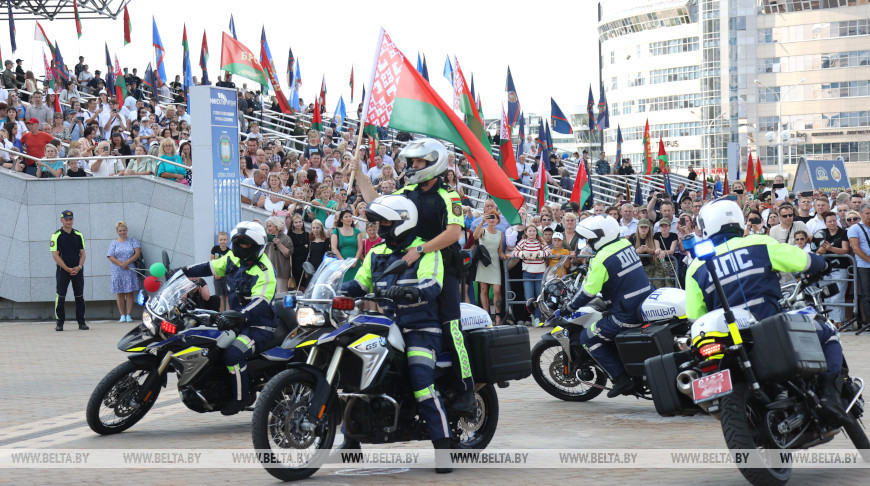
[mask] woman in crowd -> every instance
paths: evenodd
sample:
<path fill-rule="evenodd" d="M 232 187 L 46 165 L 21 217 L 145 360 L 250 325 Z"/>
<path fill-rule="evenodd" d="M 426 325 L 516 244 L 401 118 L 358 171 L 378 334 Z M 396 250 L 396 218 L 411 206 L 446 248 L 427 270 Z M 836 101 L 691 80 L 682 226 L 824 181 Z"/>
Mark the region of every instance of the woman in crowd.
<path fill-rule="evenodd" d="M 80 152 L 83 157 L 90 157 L 94 155 L 94 151 L 96 144 L 94 140 L 97 134 L 97 130 L 93 126 L 89 126 L 84 129 L 83 136 L 79 139 L 80 145 Z"/>
<path fill-rule="evenodd" d="M 761 214 L 755 210 L 751 210 L 747 216 L 747 222 L 746 227 L 744 232 L 744 236 L 761 234 L 765 234 L 767 233 Z"/>
<path fill-rule="evenodd" d="M 47 106 L 53 110 L 55 109 L 55 100 L 57 96 L 53 89 L 49 88 L 46 91 L 44 102 L 45 106 Z"/>
<path fill-rule="evenodd" d="M 394 170 L 393 166 L 388 165 L 384 165 L 380 176 L 376 178 L 372 183 L 374 186 L 378 186 L 382 182 L 388 180 L 395 181 L 395 177 Z"/>
<path fill-rule="evenodd" d="M 112 132 L 109 140 L 110 146 L 110 154 L 114 156 L 129 156 L 132 152 L 128 144 L 124 140 L 119 130 Z M 122 159 L 122 163 L 126 166 L 128 163 L 129 159 Z"/>
<path fill-rule="evenodd" d="M 547 267 L 546 257 L 550 256 L 550 249 L 543 241 L 535 225 L 529 225 L 525 230 L 523 239 L 517 243 L 512 256 L 521 258 L 522 262 L 524 291 L 526 300 L 537 298 L 541 291 L 542 284 L 541 279 Z M 540 311 L 536 308 L 534 312 L 533 325 L 537 327 L 540 323 Z"/>
<path fill-rule="evenodd" d="M 11 107 L 7 109 L 7 121 L 15 124 L 17 128 L 14 138 L 19 141 L 22 135 L 27 132 L 26 124 L 22 121 L 19 112 L 15 109 Z"/>
<path fill-rule="evenodd" d="M 54 113 L 53 116 L 51 129 L 50 129 L 49 133 L 54 137 L 61 140 L 64 140 L 63 136 L 66 129 L 64 122 L 62 113 Z"/>
<path fill-rule="evenodd" d="M 252 178 L 254 169 L 253 165 L 253 161 L 252 157 L 248 156 L 240 156 L 239 164 L 240 166 L 240 177 L 242 180 Z"/>
<path fill-rule="evenodd" d="M 807 232 L 802 230 L 795 231 L 794 244 L 808 253 L 812 252 L 811 246 L 809 243 L 809 236 Z"/>
<path fill-rule="evenodd" d="M 356 222 L 357 228 L 361 231 L 365 231 L 367 222 L 367 218 L 365 214 L 367 206 L 366 201 L 360 201 L 355 205 L 354 212 L 354 217 L 361 219 Z"/>
<path fill-rule="evenodd" d="M 748 200 L 748 196 L 745 190 L 745 184 L 741 181 L 733 181 L 731 188 L 731 192 L 737 196 L 737 204 L 742 208 L 744 208 Z"/>
<path fill-rule="evenodd" d="M 405 172 L 406 165 L 406 161 L 402 158 L 395 158 L 394 161 L 394 170 L 396 174 L 396 185 L 397 189 L 404 187 L 407 183 Z"/>
<path fill-rule="evenodd" d="M 834 270 L 825 278 L 835 281 L 839 290 L 837 294 L 827 299 L 834 304 L 841 304 L 845 302 L 848 273 L 848 269 L 852 260 L 847 256 L 850 251 L 850 245 L 846 230 L 838 226 L 838 215 L 828 210 L 821 215 L 824 219 L 825 227 L 822 231 L 825 237 L 818 245 L 817 254 L 824 255 L 847 255 L 843 257 L 826 257 Z M 844 324 L 845 307 L 836 305 L 831 308 L 829 316 L 835 323 L 838 328 Z"/>
<path fill-rule="evenodd" d="M 266 221 L 265 227 L 268 241 L 265 250 L 266 254 L 273 266 L 275 271 L 277 288 L 277 292 L 282 293 L 288 291 L 288 281 L 291 276 L 292 263 L 293 243 L 290 237 L 284 233 L 285 225 L 284 218 L 277 216 L 270 216 Z"/>
<path fill-rule="evenodd" d="M 153 159 L 149 158 L 131 158 L 127 164 L 127 168 L 123 175 L 155 175 L 155 165 Z M 133 149 L 134 151 L 134 155 L 141 156 L 146 155 L 145 147 L 140 144 L 136 144 Z"/>
<path fill-rule="evenodd" d="M 845 223 L 843 226 L 846 230 L 847 229 L 856 224 L 861 220 L 860 215 L 857 211 L 851 210 L 846 212 Z"/>
<path fill-rule="evenodd" d="M 38 87 L 38 83 L 32 71 L 26 71 L 25 78 L 24 91 L 31 93 L 37 91 Z M 25 101 L 29 101 L 31 95 L 27 95 L 25 98 L 22 93 L 22 99 Z"/>
<path fill-rule="evenodd" d="M 323 223 L 318 220 L 313 220 L 310 225 L 311 230 L 309 236 L 309 253 L 307 261 L 313 265 L 316 270 L 323 261 L 324 256 L 329 249 L 330 245 L 329 237 L 326 233 Z"/>
<path fill-rule="evenodd" d="M 642 219 L 638 221 L 636 232 L 628 237 L 629 242 L 633 245 L 640 258 L 642 264 L 649 277 L 654 278 L 658 277 L 658 271 L 657 266 L 659 262 L 653 257 L 656 253 L 656 248 L 649 219 Z M 653 281 L 653 285 L 657 287 L 657 281 Z"/>
<path fill-rule="evenodd" d="M 307 203 L 298 201 L 307 201 L 304 188 L 302 187 L 293 187 L 291 194 L 292 200 L 288 203 L 287 210 L 288 214 L 295 214 L 304 217 Z"/>
<path fill-rule="evenodd" d="M 15 170 L 15 164 L 11 153 L 4 151 L 0 151 L 0 166 L 11 170 Z M 7 150 L 14 150 L 14 144 L 9 139 L 9 132 L 4 128 L 0 130 L 0 146 Z"/>
<path fill-rule="evenodd" d="M 578 246 L 582 249 L 586 242 L 580 238 L 576 231 L 576 227 L 578 223 L 578 219 L 576 214 L 572 212 L 566 212 L 562 217 L 563 232 L 564 238 L 563 247 L 574 253 L 572 256 L 576 256 Z"/>
<path fill-rule="evenodd" d="M 779 216 L 776 211 L 772 209 L 768 209 L 766 217 L 766 229 L 768 230 L 774 226 L 779 225 L 781 222 Z"/>
<path fill-rule="evenodd" d="M 459 183 L 453 170 L 448 170 L 445 174 L 444 183 L 451 189 L 457 192 L 460 197 L 466 197 Z"/>
<path fill-rule="evenodd" d="M 331 235 L 331 248 L 338 258 L 343 259 L 355 258 L 358 260 L 357 264 L 346 272 L 344 281 L 348 281 L 353 279 L 360 264 L 364 246 L 363 243 L 362 233 L 354 224 L 352 213 L 348 209 L 340 212 Z"/>
<path fill-rule="evenodd" d="M 111 263 L 111 291 L 116 294 L 116 301 L 121 318 L 119 322 L 132 322 L 131 313 L 134 301 L 134 293 L 140 289 L 138 274 L 132 269 L 133 262 L 139 259 L 141 252 L 140 245 L 136 239 L 128 236 L 128 229 L 125 222 L 119 221 L 115 226 L 118 238 L 110 243 L 107 253 L 107 257 Z"/>
<path fill-rule="evenodd" d="M 493 290 L 495 313 L 495 325 L 501 324 L 502 292 L 501 284 L 502 280 L 502 275 L 501 261 L 507 259 L 502 249 L 504 241 L 503 233 L 495 228 L 500 220 L 498 210 L 491 210 L 484 217 L 484 224 L 480 224 L 474 232 L 474 236 L 480 246 L 480 251 L 485 248 L 490 258 L 490 262 L 488 266 L 478 260 L 475 281 L 479 284 L 480 300 L 481 307 L 489 313 L 490 309 L 489 293 L 491 285 Z"/>
<path fill-rule="evenodd" d="M 173 140 L 171 136 L 171 131 L 168 127 L 160 130 L 160 137 L 164 139 L 168 139 Z"/>
<path fill-rule="evenodd" d="M 330 212 L 326 209 L 336 209 L 338 205 L 337 201 L 334 200 L 334 194 L 330 186 L 324 185 L 320 185 L 317 189 L 318 198 L 313 200 L 309 209 L 309 215 L 313 221 L 315 218 L 325 224 Z"/>
<path fill-rule="evenodd" d="M 290 213 L 287 218 L 288 229 L 287 234 L 292 242 L 291 273 L 293 278 L 297 285 L 302 282 L 302 264 L 308 259 L 310 242 L 309 235 L 305 230 L 305 226 L 304 221 L 301 215 Z"/>
<path fill-rule="evenodd" d="M 64 161 L 58 159 L 57 149 L 54 144 L 49 143 L 45 145 L 43 159 L 36 161 L 38 178 L 61 178 L 64 174 Z"/>
<path fill-rule="evenodd" d="M 271 214 L 281 216 L 286 215 L 285 209 L 287 202 L 286 198 L 272 194 L 262 194 L 257 203 L 258 207 L 263 208 Z M 267 186 L 269 190 L 274 193 L 288 195 L 287 189 L 281 186 L 280 176 L 276 173 L 269 173 L 267 180 Z"/>
<path fill-rule="evenodd" d="M 180 156 L 186 168 L 185 180 L 188 185 L 192 185 L 192 148 L 190 140 L 185 140 L 181 142 L 179 148 Z"/>
<path fill-rule="evenodd" d="M 25 109 L 26 107 L 22 104 L 17 91 L 10 91 L 8 95 L 7 104 L 9 108 L 13 108 L 16 110 L 16 114 L 19 119 L 24 117 Z"/>
<path fill-rule="evenodd" d="M 186 174 L 186 170 L 183 166 L 183 162 L 181 158 L 176 152 L 176 146 L 174 141 L 170 138 L 165 138 L 160 142 L 158 155 L 160 159 L 174 163 L 161 162 L 158 167 L 157 174 L 158 177 L 169 179 L 181 183 L 183 183 Z"/>
<path fill-rule="evenodd" d="M 180 131 L 178 122 L 174 120 L 169 122 L 170 139 L 171 138 L 177 142 L 180 137 Z"/>
<path fill-rule="evenodd" d="M 98 93 L 97 108 L 99 110 L 106 111 L 110 110 L 109 97 L 108 92 L 104 89 Z"/>

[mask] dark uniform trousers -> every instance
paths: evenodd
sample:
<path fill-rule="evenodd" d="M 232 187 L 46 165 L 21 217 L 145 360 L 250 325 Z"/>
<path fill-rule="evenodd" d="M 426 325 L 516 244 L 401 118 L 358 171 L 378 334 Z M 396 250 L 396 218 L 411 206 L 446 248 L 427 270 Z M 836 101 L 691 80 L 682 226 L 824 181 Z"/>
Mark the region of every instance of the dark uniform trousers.
<path fill-rule="evenodd" d="M 273 330 L 245 327 L 228 348 L 224 351 L 223 360 L 230 374 L 236 394 L 233 400 L 240 401 L 248 398 L 250 385 L 247 370 L 247 359 L 256 352 L 266 351 L 261 347 L 273 338 Z"/>
<path fill-rule="evenodd" d="M 450 428 L 449 423 L 442 400 L 435 390 L 434 383 L 436 362 L 442 348 L 442 337 L 439 333 L 413 329 L 403 329 L 403 335 L 406 347 L 406 355 L 408 360 L 410 380 L 419 411 L 427 423 L 431 441 L 450 437 Z"/>
<path fill-rule="evenodd" d="M 56 267 L 56 294 L 55 315 L 57 324 L 63 325 L 65 321 L 65 297 L 71 282 L 76 306 L 76 320 L 80 326 L 85 324 L 85 301 L 83 297 L 84 278 L 82 270 L 76 275 L 71 275 L 60 267 Z"/>

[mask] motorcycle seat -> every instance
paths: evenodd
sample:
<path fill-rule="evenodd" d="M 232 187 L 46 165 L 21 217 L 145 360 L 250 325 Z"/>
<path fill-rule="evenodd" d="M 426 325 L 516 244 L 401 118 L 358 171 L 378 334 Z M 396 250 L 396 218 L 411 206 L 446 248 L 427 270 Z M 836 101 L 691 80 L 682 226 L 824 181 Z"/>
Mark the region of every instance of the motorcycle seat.
<path fill-rule="evenodd" d="M 266 343 L 262 347 L 259 351 L 263 352 L 281 345 L 288 334 L 294 330 L 297 326 L 294 314 L 284 307 L 283 302 L 276 302 L 274 307 L 277 315 L 276 323 L 277 325 L 271 339 Z"/>

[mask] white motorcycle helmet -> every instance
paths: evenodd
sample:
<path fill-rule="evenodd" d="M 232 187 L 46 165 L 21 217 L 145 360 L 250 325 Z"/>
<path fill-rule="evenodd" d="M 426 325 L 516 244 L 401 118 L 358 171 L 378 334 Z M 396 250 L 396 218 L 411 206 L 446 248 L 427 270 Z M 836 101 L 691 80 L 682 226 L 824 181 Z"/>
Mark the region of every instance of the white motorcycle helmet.
<path fill-rule="evenodd" d="M 611 217 L 606 215 L 597 215 L 585 219 L 576 226 L 576 231 L 580 237 L 585 238 L 587 246 L 592 248 L 593 250 L 598 251 L 606 245 L 618 239 L 620 235 L 619 223 Z"/>
<path fill-rule="evenodd" d="M 261 224 L 251 221 L 239 222 L 232 231 L 230 236 L 231 242 L 231 249 L 234 255 L 244 262 L 250 264 L 257 260 L 264 253 L 267 237 L 266 231 Z M 243 248 L 239 243 L 248 243 L 252 245 L 247 248 Z"/>
<path fill-rule="evenodd" d="M 705 238 L 709 238 L 730 229 L 734 232 L 742 235 L 745 229 L 746 225 L 743 212 L 738 204 L 734 201 L 723 199 L 718 199 L 705 204 L 700 210 L 698 217 L 698 223 Z"/>
<path fill-rule="evenodd" d="M 411 200 L 403 196 L 393 195 L 383 195 L 372 201 L 366 208 L 366 216 L 369 222 L 378 222 L 389 221 L 393 223 L 389 226 L 379 225 L 378 234 L 386 242 L 388 246 L 393 247 L 403 241 L 416 226 L 418 221 L 418 215 L 417 208 Z"/>
<path fill-rule="evenodd" d="M 439 176 L 447 171 L 448 163 L 448 152 L 445 146 L 440 142 L 431 138 L 423 139 L 412 141 L 399 152 L 398 157 L 404 159 L 406 163 L 405 173 L 409 184 L 419 184 L 427 181 Z M 426 161 L 427 165 L 425 168 L 418 170 L 413 169 L 411 161 L 414 158 L 420 158 Z"/>

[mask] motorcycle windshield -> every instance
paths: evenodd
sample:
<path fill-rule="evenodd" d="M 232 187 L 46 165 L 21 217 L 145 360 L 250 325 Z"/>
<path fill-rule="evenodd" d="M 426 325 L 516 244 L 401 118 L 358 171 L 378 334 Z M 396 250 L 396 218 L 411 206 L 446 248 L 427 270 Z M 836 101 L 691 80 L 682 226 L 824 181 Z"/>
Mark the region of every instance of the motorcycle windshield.
<path fill-rule="evenodd" d="M 548 260 L 548 264 L 553 264 L 553 265 L 548 267 L 543 274 L 541 282 L 545 283 L 554 278 L 561 278 L 560 269 L 564 269 L 564 263 L 570 258 L 567 256 L 561 256 L 556 264 L 553 263 L 554 259 Z"/>
<path fill-rule="evenodd" d="M 326 256 L 318 269 L 314 274 L 311 281 L 306 290 L 302 300 L 307 299 L 328 300 L 328 303 L 311 304 L 316 308 L 324 308 L 321 310 L 327 310 L 331 308 L 331 301 L 338 293 L 342 284 L 345 273 L 357 263 L 357 259 L 353 258 L 341 260 L 334 257 Z"/>
<path fill-rule="evenodd" d="M 181 271 L 177 271 L 166 283 L 159 295 L 155 298 L 149 299 L 147 307 L 153 314 L 165 317 L 177 306 L 188 293 L 196 288 L 196 284 L 187 278 Z"/>

